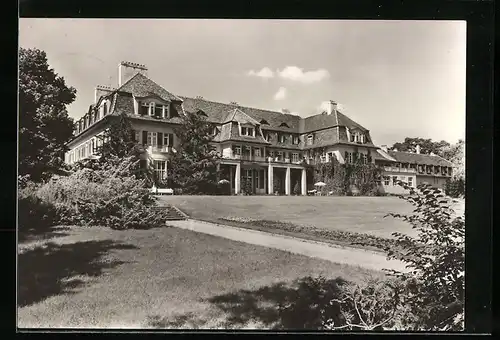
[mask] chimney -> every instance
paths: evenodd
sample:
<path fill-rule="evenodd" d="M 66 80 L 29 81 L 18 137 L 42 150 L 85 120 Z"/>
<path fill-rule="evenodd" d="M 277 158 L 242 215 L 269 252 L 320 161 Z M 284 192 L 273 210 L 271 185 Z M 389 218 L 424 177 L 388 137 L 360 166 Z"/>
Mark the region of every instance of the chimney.
<path fill-rule="evenodd" d="M 420 145 L 416 145 L 416 153 L 419 154 L 420 154 L 421 149 Z"/>
<path fill-rule="evenodd" d="M 107 95 L 114 91 L 116 89 L 111 87 L 102 85 L 97 85 L 95 89 L 95 98 L 94 103 L 98 103 L 97 102 L 101 96 Z"/>
<path fill-rule="evenodd" d="M 327 114 L 329 115 L 333 113 L 335 111 L 337 111 L 337 103 L 335 101 L 331 100 L 330 99 L 328 103 L 328 107 Z"/>
<path fill-rule="evenodd" d="M 118 86 L 119 87 L 121 86 L 127 81 L 135 75 L 135 74 L 140 73 L 146 76 L 147 76 L 147 72 L 148 70 L 146 66 L 142 64 L 135 63 L 126 61 L 122 61 L 119 65 Z"/>
<path fill-rule="evenodd" d="M 290 114 L 290 110 L 289 110 L 285 108 L 281 109 L 281 112 L 284 114 Z"/>
<path fill-rule="evenodd" d="M 381 149 L 385 152 L 387 153 L 388 151 L 387 145 L 381 145 Z"/>

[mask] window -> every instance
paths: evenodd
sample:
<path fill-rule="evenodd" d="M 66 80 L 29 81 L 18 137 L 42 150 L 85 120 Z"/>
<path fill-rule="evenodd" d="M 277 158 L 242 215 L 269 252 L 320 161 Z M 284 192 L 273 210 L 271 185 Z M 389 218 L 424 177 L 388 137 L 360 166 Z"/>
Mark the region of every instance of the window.
<path fill-rule="evenodd" d="M 167 177 L 166 161 L 162 160 L 154 160 L 154 167 L 156 175 L 156 178 L 159 180 L 165 180 Z"/>
<path fill-rule="evenodd" d="M 279 127 L 285 127 L 289 128 L 288 124 L 284 122 L 280 124 Z"/>
<path fill-rule="evenodd" d="M 168 146 L 173 146 L 174 142 L 173 134 L 169 133 L 164 133 L 163 136 L 163 145 Z"/>
<path fill-rule="evenodd" d="M 140 141 L 140 131 L 136 130 L 134 130 L 134 141 L 139 143 Z"/>
<path fill-rule="evenodd" d="M 141 104 L 139 110 L 139 114 L 142 115 L 148 115 L 149 113 L 149 104 L 146 102 L 141 102 Z"/>
<path fill-rule="evenodd" d="M 413 187 L 413 177 L 408 177 L 408 185 L 411 187 Z"/>
<path fill-rule="evenodd" d="M 299 162 L 299 154 L 297 153 L 293 153 L 292 156 L 292 162 Z"/>
<path fill-rule="evenodd" d="M 153 133 L 151 132 L 147 132 L 147 140 L 146 145 L 153 145 Z M 155 136 L 156 138 L 156 133 Z"/>
<path fill-rule="evenodd" d="M 259 187 L 260 189 L 264 189 L 265 181 L 265 174 L 263 169 L 262 168 L 259 172 L 259 176 L 260 180 L 259 183 Z"/>
<path fill-rule="evenodd" d="M 299 136 L 294 136 L 293 139 L 293 144 L 298 145 L 299 143 Z"/>
<path fill-rule="evenodd" d="M 434 169 L 434 173 L 437 174 L 439 173 L 439 166 L 435 166 Z"/>
<path fill-rule="evenodd" d="M 350 142 L 355 142 L 355 135 L 353 134 L 354 135 L 350 135 Z"/>
<path fill-rule="evenodd" d="M 265 125 L 269 125 L 269 123 L 264 119 L 263 118 L 260 122 L 260 124 Z"/>
<path fill-rule="evenodd" d="M 241 155 L 241 146 L 237 146 L 233 147 L 234 154 L 237 155 Z"/>
<path fill-rule="evenodd" d="M 251 127 L 243 127 L 242 125 L 241 130 L 241 136 L 247 136 L 254 137 L 254 129 Z"/>
<path fill-rule="evenodd" d="M 442 173 L 445 175 L 447 175 L 447 168 L 445 167 L 442 168 Z"/>
<path fill-rule="evenodd" d="M 312 135 L 308 135 L 307 138 L 307 145 L 311 145 L 313 144 L 313 140 L 314 136 L 311 134 Z"/>
<path fill-rule="evenodd" d="M 347 162 L 349 163 L 353 163 L 353 153 L 349 152 L 347 152 Z"/>
<path fill-rule="evenodd" d="M 261 155 L 261 150 L 260 148 L 256 148 L 255 150 L 254 148 L 254 152 L 256 157 L 260 157 Z"/>
<path fill-rule="evenodd" d="M 274 151 L 269 151 L 268 153 L 269 157 L 272 157 L 273 159 L 274 155 Z"/>
<path fill-rule="evenodd" d="M 282 143 L 286 143 L 286 135 L 282 134 L 279 136 L 279 142 Z"/>
<path fill-rule="evenodd" d="M 212 135 L 215 136 L 219 133 L 218 132 L 217 126 L 214 126 L 212 131 Z"/>
<path fill-rule="evenodd" d="M 384 176 L 384 185 L 387 186 L 388 186 L 390 181 L 390 177 L 388 176 Z"/>
<path fill-rule="evenodd" d="M 282 151 L 278 151 L 277 154 L 278 160 L 283 160 L 283 152 Z"/>
<path fill-rule="evenodd" d="M 398 177 L 397 176 L 393 176 L 392 179 L 393 185 L 397 185 Z"/>
<path fill-rule="evenodd" d="M 162 118 L 163 116 L 163 105 L 157 105 L 155 106 L 154 107 L 154 116 L 158 118 Z"/>

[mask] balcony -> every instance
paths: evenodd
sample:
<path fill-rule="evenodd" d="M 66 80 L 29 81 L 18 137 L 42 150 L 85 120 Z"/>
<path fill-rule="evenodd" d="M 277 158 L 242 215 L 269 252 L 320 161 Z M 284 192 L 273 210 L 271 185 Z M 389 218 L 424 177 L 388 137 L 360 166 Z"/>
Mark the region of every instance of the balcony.
<path fill-rule="evenodd" d="M 169 153 L 173 151 L 173 147 L 169 146 L 157 146 L 149 145 L 147 148 L 148 153 Z"/>
<path fill-rule="evenodd" d="M 240 160 L 258 162 L 265 162 L 266 160 L 266 158 L 262 156 L 258 156 L 247 154 L 242 154 L 244 155 L 238 154 L 236 154 L 232 152 L 228 153 L 227 153 L 222 156 L 225 159 L 229 159 Z"/>
<path fill-rule="evenodd" d="M 384 166 L 384 170 L 390 172 L 397 172 L 412 173 L 416 173 L 416 169 L 410 168 L 402 168 L 398 167 Z"/>

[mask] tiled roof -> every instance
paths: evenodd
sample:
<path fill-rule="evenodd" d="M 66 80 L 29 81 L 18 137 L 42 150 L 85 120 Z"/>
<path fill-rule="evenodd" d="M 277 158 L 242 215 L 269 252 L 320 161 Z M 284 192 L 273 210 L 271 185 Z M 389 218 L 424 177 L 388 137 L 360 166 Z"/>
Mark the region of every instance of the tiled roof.
<path fill-rule="evenodd" d="M 227 117 L 229 112 L 234 111 L 236 107 L 237 109 L 259 122 L 263 119 L 267 121 L 270 125 L 262 125 L 262 128 L 266 129 L 270 129 L 278 131 L 294 132 L 298 132 L 300 118 L 301 117 L 289 114 L 283 114 L 279 112 L 273 111 L 240 106 L 236 106 L 232 104 L 228 104 L 210 101 L 203 99 L 180 96 L 183 101 L 184 109 L 190 111 L 194 111 L 200 109 L 207 113 L 209 121 L 213 122 L 222 123 Z M 284 122 L 290 127 L 288 128 L 279 126 Z"/>
<path fill-rule="evenodd" d="M 336 126 L 345 126 L 351 129 L 357 128 L 363 131 L 367 132 L 368 130 L 345 115 L 337 110 L 337 111 L 329 115 L 324 112 L 304 118 L 304 126 L 302 132 L 305 133 L 321 129 L 330 128 Z"/>
<path fill-rule="evenodd" d="M 169 92 L 159 85 L 141 73 L 137 73 L 120 87 L 117 91 L 125 92 L 130 93 L 137 97 L 145 97 L 153 95 L 157 95 L 162 99 L 166 101 L 180 101 L 181 99 L 173 94 Z"/>
<path fill-rule="evenodd" d="M 397 160 L 388 154 L 388 153 L 381 149 L 377 149 L 375 153 L 373 153 L 373 157 L 375 161 L 379 160 L 389 162 L 397 162 Z"/>
<path fill-rule="evenodd" d="M 245 124 L 259 125 L 260 123 L 237 108 L 233 110 L 229 112 L 229 113 L 224 120 L 223 123 L 234 122 L 232 121 Z"/>
<path fill-rule="evenodd" d="M 428 165 L 453 167 L 452 163 L 437 155 L 432 156 L 432 155 L 412 153 L 406 152 L 388 151 L 388 154 L 394 158 L 399 162 L 404 163 Z"/>

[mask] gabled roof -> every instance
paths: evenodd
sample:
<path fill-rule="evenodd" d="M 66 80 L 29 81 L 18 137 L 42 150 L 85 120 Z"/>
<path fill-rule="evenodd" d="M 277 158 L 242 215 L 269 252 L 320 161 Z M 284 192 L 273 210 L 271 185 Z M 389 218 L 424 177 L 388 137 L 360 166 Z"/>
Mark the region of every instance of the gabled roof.
<path fill-rule="evenodd" d="M 389 151 L 387 153 L 399 162 L 404 163 L 428 165 L 452 167 L 453 165 L 451 162 L 439 156 L 435 155 L 420 154 L 407 152 Z"/>
<path fill-rule="evenodd" d="M 306 133 L 321 129 L 330 128 L 336 126 L 342 126 L 347 127 L 350 129 L 360 129 L 361 131 L 368 132 L 368 130 L 348 117 L 339 111 L 337 110 L 329 115 L 325 112 L 307 117 L 304 120 L 304 125 L 303 132 Z"/>
<path fill-rule="evenodd" d="M 245 124 L 260 125 L 260 123 L 237 108 L 228 113 L 228 114 L 222 123 L 235 122 Z"/>
<path fill-rule="evenodd" d="M 173 94 L 169 92 L 159 85 L 144 75 L 140 73 L 136 73 L 136 74 L 116 90 L 118 91 L 130 93 L 137 97 L 146 97 L 156 95 L 162 99 L 166 101 L 181 101 L 181 99 Z"/>
<path fill-rule="evenodd" d="M 264 129 L 270 129 L 278 131 L 294 132 L 299 133 L 299 122 L 301 118 L 299 116 L 288 114 L 284 114 L 279 112 L 248 107 L 240 106 L 235 107 L 235 104 L 228 104 L 206 100 L 202 98 L 193 98 L 181 96 L 185 110 L 190 111 L 196 111 L 197 109 L 201 109 L 209 116 L 208 120 L 212 122 L 221 123 L 225 121 L 229 112 L 237 109 L 258 122 L 264 119 L 270 124 L 265 126 Z M 289 127 L 289 128 L 278 126 L 285 121 Z"/>

